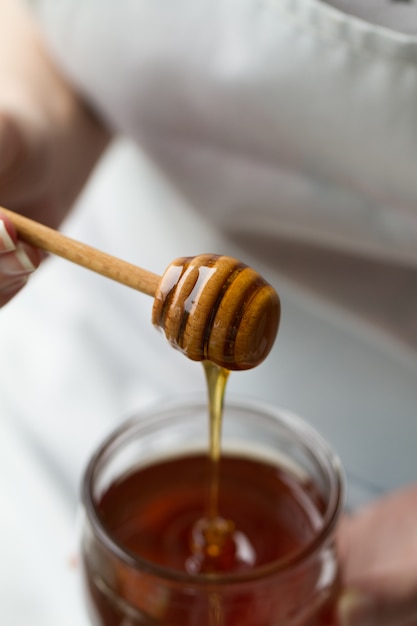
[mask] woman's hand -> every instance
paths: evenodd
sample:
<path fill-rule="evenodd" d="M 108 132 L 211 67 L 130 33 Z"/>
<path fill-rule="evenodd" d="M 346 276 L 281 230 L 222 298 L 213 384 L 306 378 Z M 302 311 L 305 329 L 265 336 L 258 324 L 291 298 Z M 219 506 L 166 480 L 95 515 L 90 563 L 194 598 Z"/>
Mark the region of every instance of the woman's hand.
<path fill-rule="evenodd" d="M 340 528 L 339 541 L 345 590 L 340 603 L 341 626 L 417 626 L 417 484 L 384 497 L 355 514 L 345 518 Z"/>
<path fill-rule="evenodd" d="M 21 2 L 14 0 L 0 0 L 0 206 L 12 209 L 56 228 L 68 212 L 109 140 L 110 134 L 81 98 L 62 76 L 48 55 L 34 21 Z M 25 283 L 30 272 L 38 266 L 42 256 L 40 252 L 17 240 L 15 231 L 9 220 L 5 220 L 0 226 L 0 306 L 6 303 Z"/>

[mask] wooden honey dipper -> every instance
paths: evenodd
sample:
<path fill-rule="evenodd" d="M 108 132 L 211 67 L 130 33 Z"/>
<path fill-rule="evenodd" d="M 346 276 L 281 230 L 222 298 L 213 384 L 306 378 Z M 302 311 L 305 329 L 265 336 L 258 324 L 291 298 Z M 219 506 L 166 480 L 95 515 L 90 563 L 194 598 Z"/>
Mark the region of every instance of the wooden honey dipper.
<path fill-rule="evenodd" d="M 280 303 L 276 291 L 253 269 L 231 257 L 208 254 L 176 259 L 168 267 L 162 277 L 70 238 L 57 231 L 4 208 L 0 207 L 0 211 L 10 219 L 21 239 L 36 247 L 59 256 L 143 293 L 154 297 L 152 323 L 163 330 L 168 341 L 189 358 L 196 361 L 209 360 L 229 370 L 243 370 L 253 368 L 263 361 L 270 351 L 275 340 L 280 318 Z"/>

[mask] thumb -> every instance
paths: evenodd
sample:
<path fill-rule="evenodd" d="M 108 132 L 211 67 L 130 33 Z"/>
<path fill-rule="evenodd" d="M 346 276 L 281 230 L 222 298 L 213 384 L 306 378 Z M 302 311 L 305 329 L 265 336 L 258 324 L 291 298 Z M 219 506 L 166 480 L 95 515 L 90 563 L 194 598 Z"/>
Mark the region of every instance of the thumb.
<path fill-rule="evenodd" d="M 338 603 L 339 626 L 408 626 L 417 622 L 417 589 L 404 589 L 403 593 L 396 593 L 394 589 L 390 591 L 378 592 L 355 589 L 348 589 L 343 592 Z"/>

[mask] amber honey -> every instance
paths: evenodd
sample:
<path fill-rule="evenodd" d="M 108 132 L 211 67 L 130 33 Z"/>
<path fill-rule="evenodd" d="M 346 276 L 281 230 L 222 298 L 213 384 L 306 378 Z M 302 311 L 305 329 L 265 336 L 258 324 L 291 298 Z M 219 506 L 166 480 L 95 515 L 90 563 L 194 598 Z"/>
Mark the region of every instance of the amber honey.
<path fill-rule="evenodd" d="M 202 572 L 236 572 L 258 567 L 294 554 L 311 541 L 321 523 L 322 507 L 319 497 L 308 484 L 302 484 L 288 472 L 254 459 L 226 456 L 221 459 L 219 477 L 218 512 L 220 519 L 233 521 L 233 527 L 225 530 L 223 538 L 220 525 L 218 553 L 204 552 L 204 538 L 197 535 L 210 531 L 209 520 L 206 516 L 207 491 L 210 487 L 210 466 L 204 454 L 177 458 L 136 470 L 111 485 L 98 504 L 100 515 L 109 533 L 127 550 L 144 559 L 167 568 L 195 574 Z"/>

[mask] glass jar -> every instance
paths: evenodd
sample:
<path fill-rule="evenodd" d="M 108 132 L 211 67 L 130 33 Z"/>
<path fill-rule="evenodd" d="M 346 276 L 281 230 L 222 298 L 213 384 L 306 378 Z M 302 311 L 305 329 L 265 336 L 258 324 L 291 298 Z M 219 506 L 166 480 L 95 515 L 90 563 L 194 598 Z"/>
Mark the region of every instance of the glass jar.
<path fill-rule="evenodd" d="M 230 499 L 251 500 L 244 515 L 250 517 L 267 504 L 280 521 L 274 529 L 272 520 L 256 521 L 258 539 L 278 545 L 287 532 L 305 538 L 300 544 L 265 562 L 231 572 L 192 573 L 166 565 L 162 560 L 154 560 L 124 543 L 119 532 L 132 524 L 128 514 L 141 494 L 141 488 L 128 488 L 124 495 L 125 503 L 111 505 L 106 509 L 103 502 L 112 485 L 116 485 L 134 469 L 141 471 L 160 463 L 172 463 L 173 476 L 183 460 L 207 455 L 208 441 L 207 402 L 190 399 L 162 404 L 124 423 L 97 450 L 86 469 L 82 492 L 83 516 L 81 546 L 83 584 L 89 617 L 93 626 L 322 626 L 333 623 L 333 611 L 338 592 L 339 574 L 334 540 L 337 523 L 343 507 L 343 475 L 339 461 L 329 446 L 317 432 L 296 415 L 256 402 L 226 402 L 222 434 L 222 456 L 232 459 L 232 467 L 237 462 L 259 463 L 270 468 L 272 478 L 279 472 L 290 493 L 293 486 L 297 491 L 297 507 L 290 498 L 274 496 L 263 498 L 263 484 L 256 485 L 257 473 L 251 470 L 236 478 L 223 504 L 226 508 L 230 503 L 232 517 L 237 509 Z M 178 486 L 186 493 L 188 480 L 200 484 L 201 480 L 191 468 L 182 473 Z M 148 542 L 139 528 L 137 539 L 148 550 Z M 175 483 L 171 493 L 164 494 L 176 507 Z M 168 540 L 162 531 L 156 551 Z M 220 501 L 223 485 L 229 478 L 220 476 Z M 159 488 L 147 485 L 146 489 L 155 494 Z M 178 516 L 173 515 L 172 524 L 179 523 Z M 118 522 L 112 518 L 120 513 Z"/>

